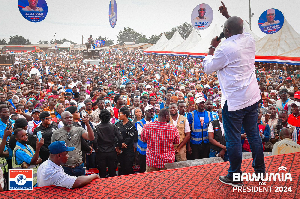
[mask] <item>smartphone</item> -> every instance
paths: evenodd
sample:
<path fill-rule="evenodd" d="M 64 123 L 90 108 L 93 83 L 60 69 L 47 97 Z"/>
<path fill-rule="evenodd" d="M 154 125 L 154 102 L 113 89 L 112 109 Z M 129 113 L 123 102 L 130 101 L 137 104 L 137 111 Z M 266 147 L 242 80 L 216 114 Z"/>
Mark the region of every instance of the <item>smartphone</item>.
<path fill-rule="evenodd" d="M 12 129 L 12 123 L 13 122 L 9 121 L 6 128 L 8 131 L 11 127 Z"/>
<path fill-rule="evenodd" d="M 39 140 L 40 141 L 42 137 L 42 133 L 43 132 L 39 131 L 37 132 L 37 136 Z"/>
<path fill-rule="evenodd" d="M 83 117 L 86 117 L 87 113 L 84 109 L 81 113 L 83 119 Z"/>

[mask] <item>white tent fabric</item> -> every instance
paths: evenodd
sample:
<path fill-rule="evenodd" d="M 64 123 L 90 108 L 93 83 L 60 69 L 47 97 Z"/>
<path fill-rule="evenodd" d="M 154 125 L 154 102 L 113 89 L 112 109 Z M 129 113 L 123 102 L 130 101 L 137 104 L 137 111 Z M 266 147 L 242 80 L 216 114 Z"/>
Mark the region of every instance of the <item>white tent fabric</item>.
<path fill-rule="evenodd" d="M 201 45 L 199 44 L 203 41 L 202 40 L 200 36 L 195 28 L 194 27 L 188 38 L 178 46 L 171 50 L 174 52 L 179 54 L 183 54 L 190 51 L 188 50 L 192 48 L 196 45 Z"/>
<path fill-rule="evenodd" d="M 282 54 L 280 54 L 280 56 L 291 57 L 298 57 L 299 59 L 300 55 L 300 46 L 297 48 Z"/>
<path fill-rule="evenodd" d="M 169 41 L 166 37 L 165 34 L 162 34 L 162 35 L 155 45 L 152 46 L 146 49 L 145 52 L 150 51 L 148 52 L 156 51 L 160 49 L 161 49 L 162 46 Z"/>
<path fill-rule="evenodd" d="M 188 52 L 193 53 L 200 53 L 198 54 L 208 53 L 209 48 L 211 43 L 211 41 L 214 37 L 219 36 L 222 31 L 222 29 L 217 25 L 213 26 L 208 28 L 209 29 L 204 30 L 202 38 L 202 42 L 195 45 L 190 49 L 189 50 Z"/>
<path fill-rule="evenodd" d="M 58 47 L 62 48 L 70 48 L 71 44 L 70 42 L 65 42 Z"/>
<path fill-rule="evenodd" d="M 181 36 L 178 31 L 176 31 L 171 39 L 161 47 L 162 48 L 156 51 L 160 51 L 167 52 L 173 51 L 171 50 L 178 46 L 182 43 L 184 42 L 184 40 Z"/>
<path fill-rule="evenodd" d="M 250 30 L 250 25 L 249 27 L 248 23 L 244 22 L 246 21 L 244 19 L 243 24 L 244 29 L 243 32 L 245 32 L 250 33 L 256 42 L 260 40 L 260 37 L 259 37 L 254 33 Z"/>
<path fill-rule="evenodd" d="M 263 56 L 279 56 L 283 54 L 287 56 L 289 56 L 288 52 L 292 53 L 292 49 L 293 50 L 300 47 L 300 36 L 292 27 L 286 20 L 285 21 L 282 28 L 278 32 L 273 34 L 267 35 L 261 39 L 257 42 L 256 43 L 256 55 Z M 298 53 L 298 57 L 300 56 Z"/>

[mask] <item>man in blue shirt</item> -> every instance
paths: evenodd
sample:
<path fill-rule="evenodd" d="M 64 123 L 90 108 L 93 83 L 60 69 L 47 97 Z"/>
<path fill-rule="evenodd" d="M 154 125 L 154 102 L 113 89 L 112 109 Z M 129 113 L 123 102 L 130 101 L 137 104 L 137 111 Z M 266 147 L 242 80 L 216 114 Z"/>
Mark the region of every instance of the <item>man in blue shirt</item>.
<path fill-rule="evenodd" d="M 191 128 L 190 148 L 189 145 L 188 146 L 188 150 L 189 152 L 191 147 L 193 159 L 197 159 L 208 158 L 210 150 L 208 132 L 208 126 L 211 121 L 210 113 L 205 110 L 205 98 L 201 97 L 199 97 L 196 101 L 196 105 L 197 109 L 192 112 L 188 114 L 188 120 Z"/>
<path fill-rule="evenodd" d="M 14 150 L 13 149 L 12 165 L 14 169 L 33 169 L 33 183 L 36 187 L 37 179 L 37 169 L 39 164 L 43 162 L 41 158 L 39 158 L 39 153 L 40 149 L 44 143 L 44 139 L 42 137 L 40 141 L 37 138 L 36 149 L 36 153 L 34 150 L 31 146 L 26 144 L 28 140 L 28 136 L 25 130 L 20 128 L 17 128 L 14 132 L 17 141 Z"/>
<path fill-rule="evenodd" d="M 9 124 L 10 118 L 9 120 L 10 112 L 8 106 L 4 104 L 1 104 L 0 107 L 0 138 L 2 139 L 6 139 L 4 140 L 5 142 L 8 141 L 10 138 L 10 136 L 4 137 L 4 133 L 7 127 L 7 124 Z M 6 160 L 8 169 L 12 169 L 12 159 L 11 161 L 12 154 L 12 150 L 9 148 L 8 147 L 9 156 L 6 157 Z M 4 175 L 5 178 L 8 182 L 8 172 L 5 172 Z"/>
<path fill-rule="evenodd" d="M 0 104 L 0 138 L 3 138 L 4 132 L 5 128 L 6 130 L 7 124 L 9 120 L 10 113 L 8 107 L 6 105 L 2 104 L 1 106 Z"/>

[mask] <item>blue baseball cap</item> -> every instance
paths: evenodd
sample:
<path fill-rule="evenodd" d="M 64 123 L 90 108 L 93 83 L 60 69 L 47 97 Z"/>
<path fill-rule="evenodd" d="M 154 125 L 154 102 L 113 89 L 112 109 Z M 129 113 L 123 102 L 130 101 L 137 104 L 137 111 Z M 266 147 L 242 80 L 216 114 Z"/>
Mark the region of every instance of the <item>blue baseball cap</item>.
<path fill-rule="evenodd" d="M 67 151 L 72 151 L 76 148 L 74 147 L 67 147 L 65 141 L 56 141 L 52 143 L 48 146 L 49 149 L 51 154 L 57 154 Z"/>

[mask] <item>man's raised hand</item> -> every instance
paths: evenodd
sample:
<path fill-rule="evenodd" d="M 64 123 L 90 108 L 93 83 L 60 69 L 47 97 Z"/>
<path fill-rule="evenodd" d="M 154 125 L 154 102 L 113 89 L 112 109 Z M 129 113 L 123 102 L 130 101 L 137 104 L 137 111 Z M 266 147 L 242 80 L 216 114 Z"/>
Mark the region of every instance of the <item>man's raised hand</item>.
<path fill-rule="evenodd" d="M 219 7 L 219 9 L 220 13 L 228 19 L 230 17 L 228 13 L 227 9 L 224 3 L 221 1 L 222 5 L 222 6 Z"/>

